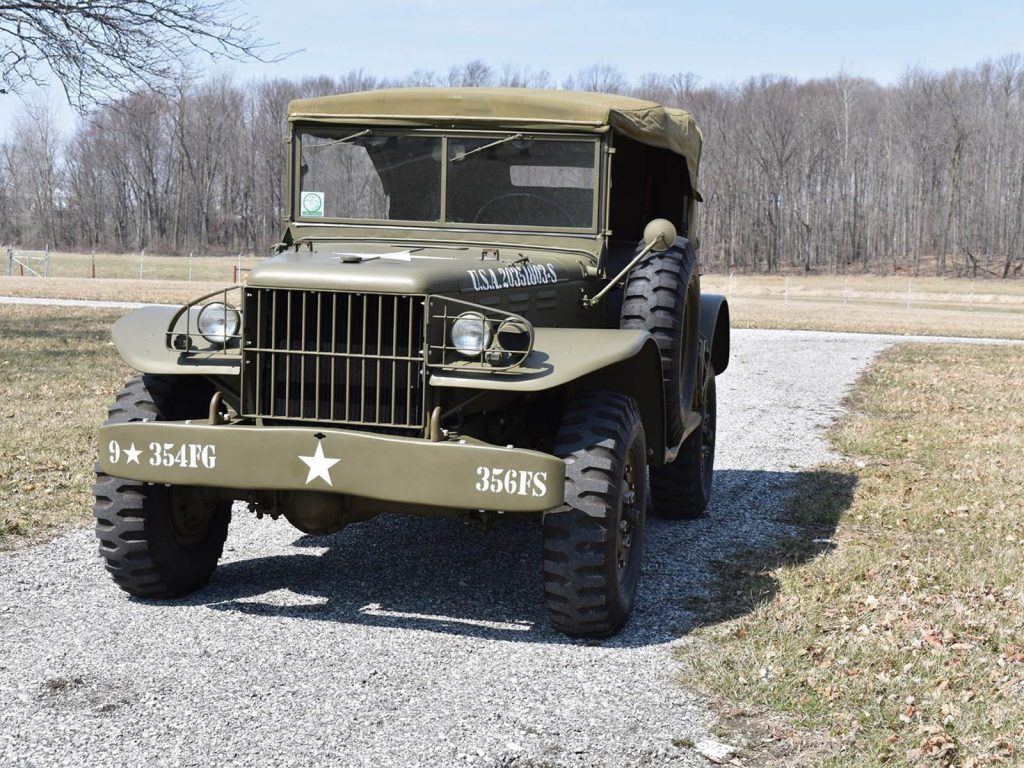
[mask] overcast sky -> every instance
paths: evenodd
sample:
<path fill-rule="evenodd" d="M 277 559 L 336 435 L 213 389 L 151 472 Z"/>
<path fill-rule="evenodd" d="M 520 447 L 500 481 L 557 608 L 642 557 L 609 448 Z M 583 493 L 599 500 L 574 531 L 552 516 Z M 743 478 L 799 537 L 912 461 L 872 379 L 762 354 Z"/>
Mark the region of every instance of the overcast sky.
<path fill-rule="evenodd" d="M 702 83 L 738 82 L 750 76 L 769 73 L 807 79 L 840 71 L 892 83 L 908 65 L 940 70 L 971 65 L 985 59 L 1024 51 L 1024 3 L 1019 0 L 898 0 L 839 3 L 832 0 L 719 0 L 617 0 L 375 0 L 328 2 L 253 0 L 237 4 L 258 20 L 261 35 L 284 50 L 303 49 L 285 61 L 271 65 L 249 64 L 228 67 L 240 79 L 271 77 L 337 76 L 356 68 L 380 76 L 400 76 L 417 69 L 444 71 L 449 65 L 481 58 L 497 68 L 506 62 L 549 71 L 558 84 L 579 68 L 596 63 L 612 64 L 633 81 L 645 72 L 694 72 Z M 0 134 L 5 133 L 21 104 L 12 97 L 0 97 Z M 62 103 L 60 89 L 53 89 L 52 101 Z M 64 128 L 72 124 L 65 107 Z"/>

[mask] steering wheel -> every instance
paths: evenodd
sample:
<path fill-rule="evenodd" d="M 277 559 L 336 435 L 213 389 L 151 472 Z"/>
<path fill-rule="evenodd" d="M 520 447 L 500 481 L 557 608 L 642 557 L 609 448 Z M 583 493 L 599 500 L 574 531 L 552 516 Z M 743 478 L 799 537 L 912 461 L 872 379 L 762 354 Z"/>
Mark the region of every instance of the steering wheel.
<path fill-rule="evenodd" d="M 563 207 L 551 199 L 536 194 L 523 192 L 515 192 L 501 195 L 486 202 L 478 208 L 473 220 L 474 223 L 480 223 L 485 210 L 494 205 L 501 202 L 515 199 L 522 200 L 534 200 L 542 203 L 558 212 L 568 222 L 563 226 L 572 227 L 577 227 L 573 216 Z M 529 226 L 529 221 L 517 222 Z"/>

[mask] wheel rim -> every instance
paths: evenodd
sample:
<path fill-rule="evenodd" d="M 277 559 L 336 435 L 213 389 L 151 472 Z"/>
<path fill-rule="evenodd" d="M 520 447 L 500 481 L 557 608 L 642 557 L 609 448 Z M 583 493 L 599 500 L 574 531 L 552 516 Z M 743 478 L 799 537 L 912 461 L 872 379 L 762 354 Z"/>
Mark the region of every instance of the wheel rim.
<path fill-rule="evenodd" d="M 639 477 L 638 464 L 631 449 L 627 454 L 623 472 L 621 491 L 621 507 L 616 534 L 616 560 L 620 583 L 628 571 L 630 562 L 633 555 L 636 531 L 640 515 L 638 486 L 643 479 Z"/>
<path fill-rule="evenodd" d="M 208 531 L 216 509 L 216 499 L 195 489 L 176 487 L 171 487 L 170 494 L 169 516 L 172 530 L 178 543 L 186 547 L 197 545 L 204 539 Z"/>

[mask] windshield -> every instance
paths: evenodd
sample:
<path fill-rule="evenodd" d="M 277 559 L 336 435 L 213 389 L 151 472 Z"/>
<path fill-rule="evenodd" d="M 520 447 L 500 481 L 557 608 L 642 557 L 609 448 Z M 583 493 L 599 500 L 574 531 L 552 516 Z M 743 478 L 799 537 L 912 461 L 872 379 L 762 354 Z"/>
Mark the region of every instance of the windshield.
<path fill-rule="evenodd" d="M 592 227 L 594 190 L 594 146 L 592 141 L 537 140 L 511 138 L 500 142 L 487 139 L 476 139 L 465 141 L 450 140 L 447 194 L 447 219 L 452 222 L 506 225 L 540 226 L 558 228 L 588 228 Z"/>
<path fill-rule="evenodd" d="M 442 142 L 440 137 L 405 136 L 401 135 L 375 136 L 366 131 L 351 137 L 334 133 L 304 132 L 301 138 L 300 194 L 300 215 L 304 217 L 367 220 L 409 220 L 438 222 L 440 218 Z"/>
<path fill-rule="evenodd" d="M 590 230 L 594 228 L 596 139 L 549 138 L 520 134 L 499 134 L 486 137 L 385 133 L 379 130 L 300 130 L 299 208 L 297 217 L 365 221 L 392 221 Z"/>

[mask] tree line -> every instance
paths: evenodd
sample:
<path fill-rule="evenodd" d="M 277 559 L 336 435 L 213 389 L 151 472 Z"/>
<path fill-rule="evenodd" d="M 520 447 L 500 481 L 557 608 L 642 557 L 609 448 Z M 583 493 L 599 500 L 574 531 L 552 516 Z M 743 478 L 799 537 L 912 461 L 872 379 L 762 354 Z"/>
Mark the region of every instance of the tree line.
<path fill-rule="evenodd" d="M 590 65 L 559 84 L 545 71 L 473 61 L 441 73 L 418 71 L 395 81 L 356 71 L 339 78 L 280 79 L 240 83 L 227 76 L 179 80 L 170 90 L 137 92 L 91 111 L 68 136 L 60 134 L 48 107 L 28 104 L 0 143 L 0 242 L 25 247 L 183 253 L 267 252 L 283 233 L 284 116 L 289 99 L 403 85 L 550 87 L 624 93 L 693 112 L 705 136 L 699 187 L 704 198 L 699 231 L 704 269 L 748 271 L 854 271 L 1019 276 L 1024 265 L 1024 56 L 1013 55 L 944 73 L 909 69 L 891 86 L 843 73 L 804 82 L 785 77 L 757 76 L 737 85 L 702 85 L 694 74 L 648 74 L 631 83 L 612 65 Z"/>

